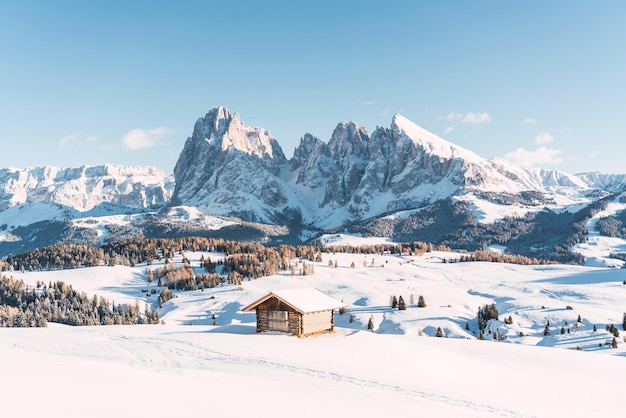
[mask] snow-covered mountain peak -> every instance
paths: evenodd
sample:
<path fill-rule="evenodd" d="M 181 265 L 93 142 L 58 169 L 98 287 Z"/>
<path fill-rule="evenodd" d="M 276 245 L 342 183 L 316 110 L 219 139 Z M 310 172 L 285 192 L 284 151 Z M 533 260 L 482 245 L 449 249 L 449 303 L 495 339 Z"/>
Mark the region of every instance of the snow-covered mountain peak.
<path fill-rule="evenodd" d="M 416 124 L 402 115 L 396 113 L 392 120 L 391 129 L 399 133 L 403 133 L 416 144 L 421 147 L 429 153 L 446 159 L 459 158 L 474 162 L 480 161 L 483 159 L 473 152 L 452 143 L 440 137 Z"/>
<path fill-rule="evenodd" d="M 83 166 L 76 168 L 63 168 L 51 166 L 22 169 L 0 169 L 0 210 L 28 202 L 35 203 L 54 203 L 72 208 L 79 211 L 88 211 L 101 204 L 107 203 L 136 208 L 164 205 L 171 196 L 171 179 L 166 178 L 162 171 L 153 167 L 126 166 L 108 164 L 100 166 Z"/>
<path fill-rule="evenodd" d="M 216 139 L 222 137 L 228 130 L 233 117 L 228 109 L 224 107 L 215 107 L 210 109 L 204 117 L 200 117 L 196 122 L 192 136 L 194 138 L 203 138 L 208 141 L 212 142 Z"/>
<path fill-rule="evenodd" d="M 285 157 L 277 142 L 266 129 L 247 125 L 242 122 L 238 113 L 231 113 L 229 109 L 219 106 L 211 109 L 205 116 L 198 119 L 194 128 L 194 132 L 191 138 L 195 142 L 202 141 L 219 151 L 226 152 L 232 149 L 256 156 L 262 159 L 269 158 L 284 161 Z"/>
<path fill-rule="evenodd" d="M 290 161 L 286 159 L 278 143 L 265 128 L 245 125 L 238 114 L 220 105 L 211 109 L 195 123 L 192 136 L 188 138 L 176 164 L 173 178 L 167 178 L 160 170 L 150 167 L 130 167 L 111 164 L 73 168 L 45 167 L 0 170 L 0 212 L 27 203 L 55 204 L 82 213 L 112 209 L 108 212 L 114 213 L 165 205 L 195 207 L 209 214 L 237 217 L 245 221 L 287 225 L 294 228 L 335 228 L 346 224 L 395 212 L 419 210 L 440 200 L 462 196 L 475 207 L 485 204 L 498 205 L 502 217 L 523 205 L 526 211 L 539 211 L 545 208 L 565 208 L 588 203 L 609 193 L 626 191 L 626 175 L 607 175 L 596 173 L 572 175 L 563 172 L 521 167 L 501 159 L 487 160 L 428 131 L 399 114 L 394 116 L 389 128 L 379 127 L 370 135 L 365 127 L 355 122 L 338 123 L 327 142 L 309 134 L 304 134 Z M 504 206 L 508 201 L 519 205 L 512 209 Z"/>
<path fill-rule="evenodd" d="M 370 136 L 365 127 L 354 122 L 350 121 L 351 122 L 340 122 L 335 129 L 328 144 L 330 151 L 335 155 L 341 157 L 345 157 L 349 155 L 360 154 L 363 152 L 370 140 Z"/>
<path fill-rule="evenodd" d="M 234 114 L 228 129 L 222 140 L 221 149 L 225 151 L 232 148 L 251 154 L 256 155 L 261 158 L 277 158 L 284 161 L 284 156 L 278 145 L 268 130 L 260 127 L 254 127 L 246 125 L 241 122 L 238 114 Z"/>

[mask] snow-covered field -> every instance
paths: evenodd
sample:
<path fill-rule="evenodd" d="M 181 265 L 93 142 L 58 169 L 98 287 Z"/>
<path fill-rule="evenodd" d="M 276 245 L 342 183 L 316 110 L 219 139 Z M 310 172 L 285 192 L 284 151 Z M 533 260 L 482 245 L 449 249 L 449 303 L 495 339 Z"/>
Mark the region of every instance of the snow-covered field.
<path fill-rule="evenodd" d="M 165 326 L 76 328 L 54 325 L 46 329 L 4 329 L 0 345 L 3 373 L 0 388 L 3 400 L 3 416 L 30 416 L 79 417 L 203 415 L 236 416 L 243 413 L 283 417 L 355 416 L 376 417 L 392 415 L 470 417 L 505 416 L 599 416 L 603 413 L 619 414 L 624 407 L 622 379 L 626 368 L 624 358 L 567 350 L 559 350 L 471 340 L 384 335 L 340 329 L 333 335 L 304 339 L 275 334 L 258 334 L 204 326 Z"/>
<path fill-rule="evenodd" d="M 625 269 L 568 266 L 522 266 L 492 263 L 442 263 L 457 255 L 437 252 L 416 256 L 325 254 L 311 276 L 291 275 L 290 271 L 232 286 L 192 292 L 180 292 L 158 311 L 166 325 L 139 326 L 73 327 L 51 324 L 46 329 L 0 329 L 2 416 L 107 417 L 113 416 L 234 415 L 253 412 L 262 416 L 382 416 L 396 413 L 411 416 L 598 416 L 604 413 L 621 414 L 626 406 L 622 393 L 626 351 L 621 324 L 626 305 Z M 256 334 L 254 313 L 243 313 L 240 309 L 272 289 L 315 287 L 348 304 L 348 313 L 336 316 L 336 333 L 303 339 L 278 333 Z M 136 298 L 157 308 L 155 295 L 147 297 L 144 291 L 157 285 L 146 283 L 145 265 L 132 268 L 119 266 L 49 272 L 12 273 L 30 284 L 62 280 L 89 294 L 99 294 L 119 303 L 134 303 Z M 477 340 L 476 309 L 487 303 L 496 303 L 502 320 L 511 316 L 513 323 L 491 322 L 490 329 L 507 337 L 503 342 Z M 621 333 L 617 350 L 604 345 L 613 338 L 604 328 L 614 323 Z M 389 308 L 390 296 L 403 296 L 409 306 L 404 312 Z M 186 253 L 196 267 L 203 253 Z M 374 317 L 375 332 L 366 331 L 369 316 Z M 434 338 L 436 327 L 441 327 L 448 338 Z M 415 307 L 419 294 L 426 300 L 426 308 Z M 551 336 L 544 336 L 545 322 L 550 321 Z"/>

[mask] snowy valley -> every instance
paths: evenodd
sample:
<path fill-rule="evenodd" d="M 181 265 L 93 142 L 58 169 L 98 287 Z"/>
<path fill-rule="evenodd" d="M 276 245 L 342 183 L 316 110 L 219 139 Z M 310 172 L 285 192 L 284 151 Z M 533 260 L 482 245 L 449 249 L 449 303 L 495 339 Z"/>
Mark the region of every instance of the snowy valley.
<path fill-rule="evenodd" d="M 97 294 L 119 303 L 148 304 L 160 314 L 163 325 L 73 327 L 51 324 L 46 328 L 0 329 L 0 356 L 4 359 L 2 391 L 7 413 L 19 413 L 27 406 L 31 416 L 45 415 L 73 417 L 148 414 L 162 416 L 207 410 L 221 414 L 253 413 L 264 405 L 281 405 L 272 415 L 289 417 L 297 408 L 299 416 L 342 415 L 373 417 L 391 413 L 424 414 L 431 416 L 593 416 L 600 413 L 619 413 L 626 406 L 621 396 L 621 377 L 626 370 L 622 325 L 626 302 L 624 269 L 555 265 L 527 266 L 487 262 L 450 262 L 464 254 L 432 251 L 419 255 L 367 254 L 324 252 L 320 262 L 304 261 L 314 266 L 313 274 L 300 276 L 301 260 L 293 259 L 295 270 L 204 290 L 178 292 L 159 309 L 156 296 L 144 291 L 158 286 L 147 281 L 146 270 L 162 267 L 163 261 L 133 266 L 100 267 L 44 272 L 11 273 L 16 279 L 24 280 L 29 286 L 61 280 L 90 295 Z M 255 314 L 241 312 L 241 308 L 271 290 L 315 287 L 348 305 L 345 313 L 336 312 L 336 332 L 304 339 L 280 333 L 255 333 Z M 490 320 L 483 342 L 478 340 L 477 308 L 494 303 L 499 312 L 499 320 Z M 183 254 L 198 273 L 201 258 L 217 260 L 224 255 L 212 252 L 187 252 Z M 402 296 L 408 305 L 405 311 L 390 307 L 391 296 Z M 605 327 L 614 324 L 619 330 L 618 349 L 611 348 L 612 335 Z M 332 236 L 335 244 L 358 243 L 352 237 Z M 418 296 L 423 296 L 427 307 L 416 307 Z M 169 261 L 181 266 L 183 260 L 180 254 Z M 374 331 L 367 330 L 368 318 L 373 318 Z M 61 401 L 67 392 L 74 394 L 71 401 Z M 109 398 L 106 408 L 94 407 Z M 545 326 L 549 322 L 550 335 L 545 335 Z M 445 336 L 436 338 L 437 327 Z"/>

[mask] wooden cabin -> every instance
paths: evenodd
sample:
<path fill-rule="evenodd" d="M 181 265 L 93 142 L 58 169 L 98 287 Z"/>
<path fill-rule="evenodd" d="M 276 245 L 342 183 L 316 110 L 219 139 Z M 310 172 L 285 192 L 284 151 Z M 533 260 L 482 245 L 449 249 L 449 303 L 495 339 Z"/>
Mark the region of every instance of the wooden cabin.
<path fill-rule="evenodd" d="M 321 332 L 332 332 L 334 328 L 334 310 L 346 307 L 343 303 L 314 288 L 300 289 L 279 290 L 271 292 L 244 308 L 244 313 L 256 309 L 257 332 L 270 331 L 277 331 L 290 333 L 300 337 Z"/>

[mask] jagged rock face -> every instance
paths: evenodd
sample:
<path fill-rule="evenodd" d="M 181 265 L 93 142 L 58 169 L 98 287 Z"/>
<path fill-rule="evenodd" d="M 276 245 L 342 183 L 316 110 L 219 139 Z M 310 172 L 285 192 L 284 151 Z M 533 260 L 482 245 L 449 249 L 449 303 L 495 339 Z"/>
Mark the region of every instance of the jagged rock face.
<path fill-rule="evenodd" d="M 329 142 L 327 158 L 332 161 L 332 168 L 320 206 L 345 207 L 351 218 L 356 219 L 369 215 L 375 202 L 380 211 L 396 209 L 403 206 L 414 207 L 425 198 L 412 197 L 406 200 L 404 194 L 410 193 L 420 186 L 437 184 L 445 179 L 451 184 L 460 188 L 468 183 L 465 175 L 468 168 L 464 160 L 453 153 L 448 154 L 437 152 L 439 148 L 454 148 L 454 146 L 415 126 L 400 116 L 395 116 L 390 129 L 379 128 L 370 136 L 365 128 L 353 123 L 340 123 L 335 130 Z M 316 176 L 307 172 L 308 179 Z M 309 156 L 310 160 L 315 160 L 317 156 Z M 433 141 L 440 142 L 433 146 Z M 463 154 L 462 150 L 456 154 Z"/>
<path fill-rule="evenodd" d="M 66 169 L 51 167 L 0 170 L 0 245 L 14 251 L 57 240 L 63 235 L 81 243 L 99 238 L 91 226 L 95 221 L 91 217 L 111 217 L 119 219 L 106 225 L 107 234 L 120 236 L 148 234 L 168 234 L 167 211 L 154 211 L 147 216 L 143 208 L 183 205 L 202 213 L 237 216 L 243 220 L 280 226 L 281 235 L 288 230 L 289 240 L 298 241 L 310 230 L 343 227 L 349 222 L 381 217 L 392 212 L 425 208 L 438 201 L 449 201 L 451 196 L 465 203 L 459 206 L 468 210 L 471 201 L 487 201 L 494 205 L 522 205 L 535 211 L 589 203 L 610 193 L 623 193 L 626 189 L 626 176 L 594 173 L 571 175 L 564 172 L 522 168 L 503 160 L 486 160 L 423 129 L 400 115 L 395 115 L 389 128 L 379 127 L 370 135 L 364 127 L 352 122 L 339 123 L 327 142 L 308 134 L 303 136 L 291 160 L 287 160 L 278 144 L 265 129 L 244 125 L 238 115 L 218 106 L 196 121 L 192 136 L 188 138 L 176 165 L 173 177 L 165 177 L 161 171 L 148 167 L 101 166 Z M 138 214 L 133 224 L 115 228 L 121 215 Z M 249 231 L 246 227 L 231 233 L 249 237 Z M 190 230 L 187 225 L 176 229 L 181 235 Z M 386 219 L 382 222 L 387 229 L 392 224 Z M 264 235 L 254 232 L 252 236 L 259 239 Z M 89 219 L 82 223 L 74 221 L 82 218 Z"/>
<path fill-rule="evenodd" d="M 0 169 L 0 211 L 24 203 L 36 203 L 47 202 L 59 204 L 81 211 L 87 211 L 99 205 L 106 203 L 139 209 L 165 205 L 171 199 L 172 180 L 167 178 L 162 171 L 151 167 L 133 167 L 113 165 L 85 166 L 78 168 L 43 167 L 24 169 Z"/>
<path fill-rule="evenodd" d="M 294 152 L 294 156 L 290 161 L 290 167 L 291 171 L 299 170 L 297 178 L 297 183 L 308 187 L 312 189 L 321 189 L 325 188 L 333 168 L 333 158 L 327 144 L 318 138 L 306 133 L 301 142 Z"/>
<path fill-rule="evenodd" d="M 273 175 L 278 175 L 281 166 L 286 160 L 278 143 L 270 136 L 269 132 L 261 128 L 247 126 L 241 123 L 238 113 L 233 115 L 224 107 L 211 109 L 207 115 L 196 122 L 192 136 L 187 141 L 174 169 L 174 176 L 176 180 L 176 186 L 174 194 L 174 199 L 190 200 L 203 190 L 206 194 L 207 188 L 219 187 L 219 170 L 237 160 L 249 158 L 252 163 L 260 168 L 268 171 Z M 214 184 L 208 184 L 210 179 L 214 179 Z"/>
<path fill-rule="evenodd" d="M 262 128 L 249 127 L 241 122 L 237 114 L 232 115 L 227 109 L 221 107 L 213 109 L 196 123 L 193 134 L 187 141 L 175 169 L 176 186 L 172 204 L 198 205 L 210 213 L 241 216 L 245 221 L 278 222 L 288 217 L 316 227 L 330 227 L 392 211 L 412 209 L 455 195 L 484 191 L 490 196 L 499 193 L 513 194 L 528 191 L 548 192 L 563 186 L 582 189 L 590 187 L 582 179 L 562 173 L 523 169 L 504 162 L 486 160 L 423 129 L 400 115 L 395 115 L 389 128 L 378 128 L 370 135 L 364 127 L 352 122 L 339 122 L 327 143 L 309 133 L 303 136 L 291 160 L 287 161 L 277 142 Z M 606 183 L 618 181 L 610 178 L 602 178 Z"/>
<path fill-rule="evenodd" d="M 243 214 L 248 220 L 261 221 L 271 221 L 271 217 L 265 214 L 281 210 L 287 201 L 280 178 L 281 169 L 287 161 L 280 147 L 267 130 L 261 128 L 247 126 L 241 122 L 238 114 L 232 114 L 225 108 L 219 107 L 213 109 L 196 122 L 193 134 L 187 141 L 174 169 L 176 185 L 172 201 L 176 204 L 204 205 L 218 214 Z M 257 213 L 258 209 L 265 213 Z"/>
<path fill-rule="evenodd" d="M 176 185 L 172 202 L 176 205 L 200 205 L 210 213 L 242 216 L 245 220 L 275 222 L 285 212 L 295 213 L 307 223 L 324 225 L 354 220 L 388 211 L 414 208 L 424 203 L 452 195 L 467 187 L 479 187 L 494 175 L 504 178 L 497 170 L 481 158 L 446 141 L 421 128 L 399 115 L 394 116 L 390 129 L 378 128 L 371 136 L 364 127 L 353 122 L 340 122 L 327 143 L 309 134 L 304 135 L 291 160 L 287 161 L 279 145 L 264 129 L 247 126 L 223 107 L 217 107 L 196 122 L 193 134 L 187 141 L 174 170 Z"/>
<path fill-rule="evenodd" d="M 326 187 L 325 194 L 321 206 L 329 204 L 340 206 L 346 205 L 356 192 L 363 177 L 369 156 L 368 150 L 370 139 L 368 132 L 365 128 L 352 122 L 348 123 L 342 122 L 336 127 L 328 144 L 329 151 L 334 161 L 332 172 Z"/>

